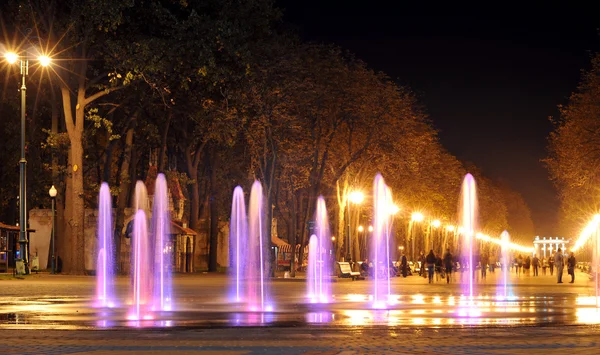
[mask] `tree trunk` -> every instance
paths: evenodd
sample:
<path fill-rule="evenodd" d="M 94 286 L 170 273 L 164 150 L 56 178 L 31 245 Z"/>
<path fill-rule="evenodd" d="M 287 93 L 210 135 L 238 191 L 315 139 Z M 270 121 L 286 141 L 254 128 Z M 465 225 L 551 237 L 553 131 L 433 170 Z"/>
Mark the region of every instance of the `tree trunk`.
<path fill-rule="evenodd" d="M 219 164 L 219 158 L 218 154 L 212 145 L 208 153 L 210 158 L 210 171 L 209 175 L 210 183 L 210 197 L 209 201 L 210 207 L 210 226 L 209 249 L 209 272 L 217 272 L 218 240 L 219 226 L 218 201 L 217 172 L 217 168 Z"/>
<path fill-rule="evenodd" d="M 121 172 L 119 184 L 120 191 L 117 200 L 117 206 L 115 218 L 114 242 L 115 244 L 115 265 L 117 269 L 117 272 L 121 272 L 121 250 L 122 232 L 124 225 L 124 212 L 130 197 L 132 182 L 132 178 L 130 175 L 130 167 L 132 147 L 134 129 L 132 125 L 127 131 L 121 167 Z"/>
<path fill-rule="evenodd" d="M 82 132 L 76 130 L 75 134 L 70 134 L 71 146 L 70 162 L 68 166 L 71 167 L 71 202 L 72 209 L 71 215 L 67 217 L 69 226 L 71 230 L 71 241 L 70 245 L 72 253 L 71 258 L 71 266 L 67 269 L 70 274 L 83 274 L 85 270 L 84 237 L 84 204 L 83 173 L 83 159 Z"/>

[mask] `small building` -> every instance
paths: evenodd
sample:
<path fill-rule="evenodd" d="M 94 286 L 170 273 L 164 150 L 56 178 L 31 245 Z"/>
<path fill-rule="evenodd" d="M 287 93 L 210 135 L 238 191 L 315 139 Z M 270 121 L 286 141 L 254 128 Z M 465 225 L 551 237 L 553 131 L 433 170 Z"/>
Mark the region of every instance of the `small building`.
<path fill-rule="evenodd" d="M 8 273 L 11 268 L 15 269 L 15 259 L 20 258 L 19 251 L 19 243 L 20 227 L 18 226 L 7 225 L 3 223 L 0 223 L 0 272 Z M 30 233 L 35 232 L 35 230 L 29 228 L 27 231 L 27 240 L 30 240 Z M 27 254 L 30 255 L 29 250 L 29 246 L 27 243 Z"/>

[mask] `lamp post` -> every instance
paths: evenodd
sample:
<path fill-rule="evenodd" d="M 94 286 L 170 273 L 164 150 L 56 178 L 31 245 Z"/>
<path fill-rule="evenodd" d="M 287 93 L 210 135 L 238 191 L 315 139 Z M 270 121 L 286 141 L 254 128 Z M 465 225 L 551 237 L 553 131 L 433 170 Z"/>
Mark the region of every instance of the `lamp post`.
<path fill-rule="evenodd" d="M 51 273 L 54 274 L 56 273 L 56 268 L 55 245 L 55 201 L 57 193 L 57 191 L 54 185 L 53 184 L 49 191 L 49 194 L 51 198 L 52 204 L 52 220 L 51 243 Z"/>
<path fill-rule="evenodd" d="M 346 261 L 350 262 L 352 257 L 351 234 L 351 222 L 350 203 L 359 204 L 363 202 L 364 198 L 364 194 L 359 191 L 353 191 L 348 194 L 347 202 L 348 220 L 347 228 L 348 236 L 348 244 L 347 249 Z"/>
<path fill-rule="evenodd" d="M 26 51 L 23 56 L 13 52 L 8 52 L 3 55 L 9 64 L 20 63 L 21 85 L 20 89 L 21 93 L 21 155 L 19 163 L 20 167 L 20 175 L 19 210 L 20 208 L 19 218 L 20 232 L 18 241 L 19 245 L 20 255 L 25 267 L 25 274 L 29 273 L 28 263 L 27 246 L 28 241 L 26 232 L 27 224 L 26 182 L 26 165 L 27 163 L 25 153 L 26 107 L 26 77 L 28 74 L 29 64 L 29 60 L 36 58 L 41 66 L 45 67 L 50 64 L 50 58 L 44 55 L 32 56 Z"/>
<path fill-rule="evenodd" d="M 415 222 L 419 222 L 423 221 L 424 217 L 423 213 L 418 212 L 414 212 L 411 216 L 411 222 L 412 222 L 410 230 L 411 238 L 411 260 L 415 261 L 415 241 L 414 230 L 413 232 Z"/>

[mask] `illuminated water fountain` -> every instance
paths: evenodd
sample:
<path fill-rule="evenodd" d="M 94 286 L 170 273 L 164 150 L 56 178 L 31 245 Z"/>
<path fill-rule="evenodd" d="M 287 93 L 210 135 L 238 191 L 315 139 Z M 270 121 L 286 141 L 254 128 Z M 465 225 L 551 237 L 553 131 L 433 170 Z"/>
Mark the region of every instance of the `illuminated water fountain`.
<path fill-rule="evenodd" d="M 461 218 L 463 232 L 462 236 L 463 240 L 461 268 L 466 266 L 467 277 L 461 277 L 461 282 L 463 291 L 468 297 L 467 303 L 468 307 L 467 311 L 468 315 L 478 315 L 477 310 L 473 308 L 474 304 L 473 297 L 473 284 L 476 267 L 476 262 L 473 257 L 475 245 L 475 233 L 477 226 L 476 217 L 477 219 L 477 200 L 475 180 L 471 174 L 467 174 L 463 181 L 461 192 L 461 200 L 460 198 L 461 207 L 459 211 Z M 466 262 L 466 265 L 462 264 Z"/>
<path fill-rule="evenodd" d="M 391 220 L 391 209 L 393 205 L 391 191 L 380 174 L 375 177 L 374 183 L 373 202 L 374 209 L 373 214 L 373 232 L 371 240 L 371 260 L 373 264 L 373 308 L 385 308 L 391 297 L 390 273 L 388 269 L 390 265 L 390 252 L 391 248 L 390 244 Z"/>
<path fill-rule="evenodd" d="M 234 197 L 232 209 L 230 236 L 230 246 L 232 258 L 232 267 L 235 273 L 234 296 L 236 301 L 246 303 L 248 311 L 272 311 L 269 288 L 266 280 L 269 274 L 270 268 L 269 248 L 270 244 L 269 235 L 266 230 L 262 187 L 259 181 L 255 181 L 251 189 L 249 207 L 249 213 L 246 227 L 243 192 L 240 186 L 234 190 Z"/>
<path fill-rule="evenodd" d="M 244 294 L 243 285 L 245 265 L 242 255 L 247 248 L 247 219 L 244 196 L 243 189 L 238 185 L 234 190 L 232 204 L 230 223 L 230 260 L 232 275 L 231 280 L 233 280 L 230 294 L 235 302 L 241 302 Z"/>
<path fill-rule="evenodd" d="M 331 299 L 331 287 L 330 283 L 331 267 L 330 254 L 332 250 L 330 232 L 326 207 L 324 198 L 320 196 L 317 202 L 317 206 L 315 216 L 315 230 L 316 234 L 311 236 L 309 243 L 309 251 L 307 281 L 307 296 L 312 303 L 329 303 Z"/>
<path fill-rule="evenodd" d="M 172 252 L 169 248 L 168 240 L 170 233 L 170 214 L 168 202 L 168 189 L 166 179 L 164 174 L 158 174 L 155 183 L 152 217 L 152 231 L 154 246 L 154 263 L 153 272 L 155 280 L 154 287 L 153 310 L 168 311 L 172 309 L 172 285 L 171 266 L 170 261 Z"/>
<path fill-rule="evenodd" d="M 99 207 L 97 233 L 98 239 L 97 275 L 96 282 L 96 297 L 97 305 L 101 307 L 115 307 L 114 286 L 114 278 L 115 274 L 113 257 L 114 253 L 114 245 L 112 229 L 112 205 L 109 187 L 107 183 L 102 183 L 99 194 Z"/>
<path fill-rule="evenodd" d="M 128 318 L 136 320 L 153 318 L 153 311 L 167 311 L 172 310 L 172 290 L 171 267 L 170 263 L 172 250 L 168 247 L 168 236 L 170 232 L 170 223 L 167 184 L 164 174 L 158 174 L 155 184 L 152 217 L 149 230 L 147 213 L 148 205 L 148 195 L 144 184 L 140 180 L 136 184 L 134 204 L 135 214 L 133 224 L 131 260 L 131 307 Z"/>

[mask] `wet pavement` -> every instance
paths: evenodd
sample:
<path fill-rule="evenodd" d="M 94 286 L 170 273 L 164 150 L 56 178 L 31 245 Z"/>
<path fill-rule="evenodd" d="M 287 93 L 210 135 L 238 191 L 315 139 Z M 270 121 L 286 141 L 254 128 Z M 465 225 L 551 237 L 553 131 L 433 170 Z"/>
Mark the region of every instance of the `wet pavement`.
<path fill-rule="evenodd" d="M 371 281 L 335 280 L 332 286 L 334 301 L 326 305 L 309 304 L 304 296 L 305 284 L 302 280 L 276 279 L 270 283 L 275 307 L 273 312 L 247 312 L 241 305 L 229 303 L 227 295 L 229 285 L 225 275 L 200 274 L 196 275 L 176 275 L 174 279 L 175 309 L 169 312 L 155 313 L 152 320 L 127 321 L 128 278 L 118 278 L 117 287 L 121 304 L 113 309 L 93 308 L 94 278 L 44 274 L 27 276 L 23 279 L 0 278 L 0 354 L 123 354 L 173 351 L 179 354 L 341 354 L 364 353 L 485 354 L 558 353 L 594 353 L 600 339 L 600 315 L 595 306 L 595 287 L 586 274 L 578 273 L 574 284 L 557 284 L 555 276 L 511 276 L 508 297 L 504 297 L 504 289 L 495 285 L 501 273 L 497 272 L 477 283 L 475 295 L 472 301 L 462 295 L 459 285 L 442 282 L 429 285 L 425 279 L 416 276 L 392 279 L 391 288 L 393 296 L 387 310 L 371 310 L 370 293 Z"/>

